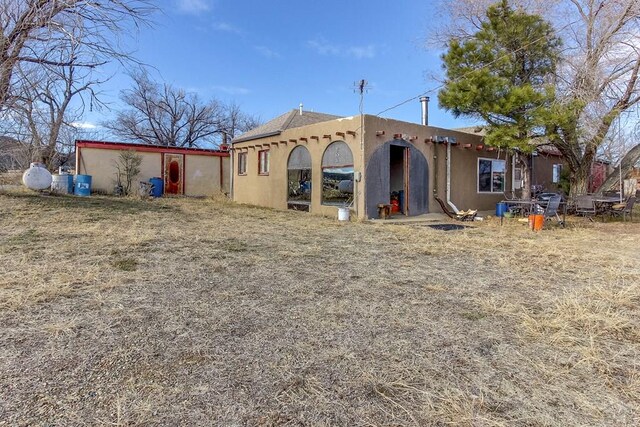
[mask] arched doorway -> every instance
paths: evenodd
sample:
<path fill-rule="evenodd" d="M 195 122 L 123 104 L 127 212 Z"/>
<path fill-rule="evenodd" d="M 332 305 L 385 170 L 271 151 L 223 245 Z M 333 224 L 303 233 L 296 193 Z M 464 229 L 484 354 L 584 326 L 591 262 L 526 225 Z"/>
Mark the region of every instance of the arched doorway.
<path fill-rule="evenodd" d="M 354 190 L 354 164 L 352 152 L 348 145 L 343 141 L 335 141 L 328 145 L 323 154 L 322 163 L 322 204 L 334 206 L 348 206 L 353 202 Z"/>
<path fill-rule="evenodd" d="M 306 211 L 310 210 L 312 186 L 311 187 L 312 177 L 312 166 L 310 153 L 306 147 L 302 146 L 297 146 L 290 153 L 287 165 L 287 205 L 288 209 Z"/>
<path fill-rule="evenodd" d="M 377 218 L 378 204 L 391 204 L 392 200 L 397 200 L 401 215 L 413 216 L 428 213 L 429 187 L 429 176 L 427 160 L 419 150 L 409 143 L 403 140 L 392 140 L 378 147 L 367 162 L 365 190 L 366 198 L 366 213 L 369 218 Z"/>

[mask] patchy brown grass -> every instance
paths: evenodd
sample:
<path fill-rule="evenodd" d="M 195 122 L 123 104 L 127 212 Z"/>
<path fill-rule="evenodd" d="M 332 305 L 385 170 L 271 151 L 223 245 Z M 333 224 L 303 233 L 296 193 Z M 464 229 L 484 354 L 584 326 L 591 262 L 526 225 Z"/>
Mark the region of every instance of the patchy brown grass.
<path fill-rule="evenodd" d="M 535 234 L 513 220 L 503 226 L 491 220 L 461 231 L 442 232 L 418 225 L 343 224 L 297 212 L 281 212 L 235 205 L 224 200 L 167 199 L 150 201 L 107 198 L 50 197 L 15 190 L 0 197 L 0 425 L 273 425 L 436 426 L 634 426 L 640 424 L 640 264 L 638 258 L 640 224 L 571 222 L 566 230 L 552 227 Z"/>
<path fill-rule="evenodd" d="M 21 184 L 22 174 L 21 172 L 0 172 L 0 190 L 4 186 L 15 186 Z"/>

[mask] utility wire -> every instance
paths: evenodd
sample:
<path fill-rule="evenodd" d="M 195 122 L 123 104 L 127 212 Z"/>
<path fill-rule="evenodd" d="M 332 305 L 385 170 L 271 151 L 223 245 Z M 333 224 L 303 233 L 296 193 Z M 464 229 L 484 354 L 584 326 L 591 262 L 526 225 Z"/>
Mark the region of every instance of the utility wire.
<path fill-rule="evenodd" d="M 469 71 L 460 77 L 460 79 L 464 79 L 473 72 L 480 70 L 489 66 L 538 42 L 546 38 L 546 36 L 542 36 L 530 42 L 525 44 L 519 48 L 512 52 L 503 55 L 476 69 Z M 425 96 L 438 90 L 445 86 L 445 83 L 442 83 L 434 88 L 420 94 L 407 99 L 397 104 L 385 109 L 375 115 L 378 116 L 388 111 L 392 110 L 410 102 L 420 98 L 420 97 Z M 569 23 L 562 27 L 558 32 L 559 33 L 563 31 L 570 26 L 575 24 L 579 22 L 579 19 Z"/>

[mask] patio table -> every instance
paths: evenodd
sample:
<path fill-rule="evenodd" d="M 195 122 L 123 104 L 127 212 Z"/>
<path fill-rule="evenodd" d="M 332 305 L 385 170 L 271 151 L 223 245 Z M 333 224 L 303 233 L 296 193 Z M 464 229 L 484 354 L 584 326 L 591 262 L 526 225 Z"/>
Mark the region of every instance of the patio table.
<path fill-rule="evenodd" d="M 537 200 L 533 199 L 531 200 L 503 200 L 502 202 L 507 204 L 507 206 L 513 205 L 517 206 L 521 208 L 521 212 L 523 216 L 532 212 L 536 209 L 536 206 L 541 209 L 547 208 L 548 200 Z M 560 203 L 559 207 L 562 211 L 562 221 L 564 222 L 566 219 L 566 203 L 563 199 Z"/>
<path fill-rule="evenodd" d="M 611 196 L 601 196 L 599 197 L 594 197 L 594 201 L 596 205 L 596 211 L 603 215 L 609 211 L 613 205 L 621 202 L 619 197 Z M 604 221 L 604 215 L 603 218 Z"/>
<path fill-rule="evenodd" d="M 536 204 L 540 204 L 541 202 L 534 200 L 504 200 L 503 203 L 506 203 L 508 207 L 512 206 L 516 206 L 519 207 L 524 217 L 524 212 L 528 212 L 527 213 L 531 212 L 534 208 Z"/>

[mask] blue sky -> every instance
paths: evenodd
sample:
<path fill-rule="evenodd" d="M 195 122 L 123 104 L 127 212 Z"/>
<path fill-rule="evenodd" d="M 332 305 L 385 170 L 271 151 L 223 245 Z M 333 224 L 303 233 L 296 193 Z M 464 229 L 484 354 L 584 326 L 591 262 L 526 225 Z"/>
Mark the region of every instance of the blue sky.
<path fill-rule="evenodd" d="M 440 70 L 439 52 L 427 50 L 424 41 L 427 34 L 437 28 L 433 2 L 422 0 L 401 0 L 394 2 L 379 0 L 357 1 L 302 1 L 163 0 L 158 2 L 162 11 L 155 16 L 153 28 L 144 28 L 128 42 L 136 51 L 137 58 L 155 68 L 153 75 L 158 79 L 198 93 L 204 99 L 214 97 L 224 101 L 236 101 L 246 111 L 266 121 L 304 103 L 304 109 L 346 116 L 358 114 L 359 98 L 354 91 L 354 83 L 362 79 L 369 81 L 369 90 L 365 97 L 364 113 L 375 114 L 439 85 L 429 75 Z M 122 70 L 111 70 L 114 76 L 103 88 L 103 99 L 111 103 L 113 109 L 119 108 L 118 93 L 132 84 Z M 437 95 L 431 92 L 430 124 L 443 127 L 458 127 L 468 125 L 469 121 L 457 120 L 437 107 Z M 381 115 L 412 122 L 419 122 L 420 104 L 416 100 Z M 87 121 L 96 123 L 109 117 L 114 111 L 88 113 Z"/>

